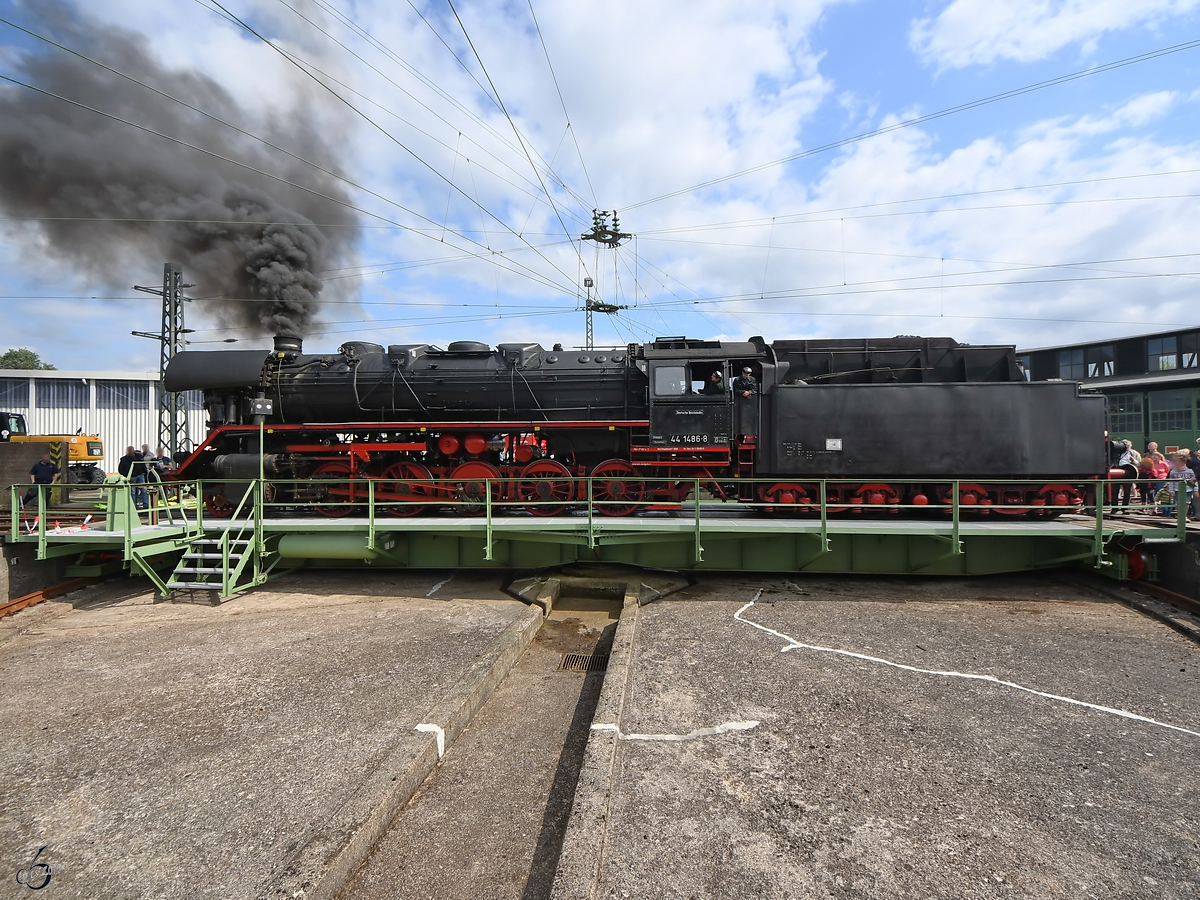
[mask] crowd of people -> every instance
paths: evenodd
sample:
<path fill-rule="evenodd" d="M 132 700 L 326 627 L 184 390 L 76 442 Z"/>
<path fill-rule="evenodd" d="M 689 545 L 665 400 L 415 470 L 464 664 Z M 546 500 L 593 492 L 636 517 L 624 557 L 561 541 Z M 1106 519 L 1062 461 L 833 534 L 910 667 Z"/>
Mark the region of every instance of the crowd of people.
<path fill-rule="evenodd" d="M 148 501 L 147 490 L 136 485 L 143 485 L 153 478 L 153 474 L 160 475 L 174 468 L 174 463 L 164 447 L 158 447 L 157 455 L 150 452 L 149 444 L 143 444 L 140 451 L 133 446 L 128 446 L 125 454 L 118 462 L 117 473 L 127 478 L 131 484 L 136 486 L 132 489 L 135 506 L 139 509 L 147 509 Z"/>
<path fill-rule="evenodd" d="M 140 509 L 148 508 L 148 491 L 143 487 L 136 487 L 154 479 L 152 473 L 160 476 L 176 467 L 165 448 L 159 446 L 157 454 L 151 453 L 149 444 L 143 444 L 140 450 L 132 446 L 127 447 L 125 455 L 119 460 L 117 471 L 134 485 L 133 494 L 135 505 Z M 22 497 L 22 508 L 35 500 L 39 485 L 53 485 L 61 480 L 61 471 L 59 466 L 53 463 L 49 453 L 44 453 L 29 471 L 30 487 Z"/>
<path fill-rule="evenodd" d="M 1116 467 L 1123 471 L 1123 477 L 1113 489 L 1114 514 L 1123 514 L 1129 511 L 1130 502 L 1135 501 L 1155 512 L 1167 516 L 1176 516 L 1177 503 L 1183 502 L 1189 519 L 1200 519 L 1200 493 L 1197 489 L 1200 477 L 1200 439 L 1195 452 L 1184 447 L 1163 455 L 1156 442 L 1149 442 L 1144 453 L 1139 453 L 1128 439 L 1117 443 L 1120 447 Z"/>

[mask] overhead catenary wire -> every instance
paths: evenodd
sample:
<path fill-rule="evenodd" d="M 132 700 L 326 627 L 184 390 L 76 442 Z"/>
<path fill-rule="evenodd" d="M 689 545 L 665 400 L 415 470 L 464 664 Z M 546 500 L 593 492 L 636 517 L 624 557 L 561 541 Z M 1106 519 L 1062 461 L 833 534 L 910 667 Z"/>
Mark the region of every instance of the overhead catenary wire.
<path fill-rule="evenodd" d="M 412 0 L 407 0 L 409 5 L 421 20 L 449 53 L 455 61 L 480 89 L 485 96 L 500 110 L 501 106 L 498 96 L 493 94 L 478 78 L 468 65 L 460 58 L 455 50 L 416 5 Z M 565 180 L 558 176 L 537 150 L 533 147 L 533 152 L 541 159 L 548 173 L 565 191 L 573 196 L 582 207 L 587 207 L 582 198 L 574 191 L 570 187 Z M 504 142 L 513 149 L 517 149 L 506 141 Z"/>
<path fill-rule="evenodd" d="M 184 140 L 158 130 L 11 77 L 0 73 L 0 80 L 58 100 L 196 151 L 322 198 L 341 206 L 385 222 L 394 227 L 428 237 L 424 232 L 318 190 Z M 547 287 L 574 296 L 574 288 L 568 289 L 555 284 L 526 266 L 517 263 L 524 272 L 509 271 L 531 278 Z M 395 204 L 400 209 L 437 227 L 438 223 L 411 209 Z M 487 255 L 479 254 L 479 258 L 494 262 L 490 250 Z M 479 246 L 483 246 L 467 238 L 463 238 Z"/>
<path fill-rule="evenodd" d="M 275 150 L 365 193 L 399 208 L 408 210 L 379 193 L 315 162 L 297 154 L 259 135 L 242 128 L 223 118 L 91 57 L 41 34 L 35 32 L 0 16 L 0 22 L 143 88 L 184 107 L 208 119 Z M 449 149 L 449 145 L 407 120 L 397 116 L 400 120 L 430 139 Z M 536 194 L 485 168 L 494 177 L 536 199 Z M 314 70 L 326 77 L 333 77 L 314 66 Z M 339 80 L 338 84 L 350 90 L 355 90 Z M 525 178 L 514 169 L 513 174 Z"/>
<path fill-rule="evenodd" d="M 535 190 L 527 190 L 485 166 L 480 167 L 499 180 L 537 199 L 536 184 L 501 157 L 470 137 L 430 106 L 287 2 L 278 1 L 312 27 L 415 102 L 423 109 L 487 154 Z M 320 0 L 311 0 L 328 9 L 352 27 L 370 43 L 427 85 L 431 85 L 437 93 L 477 122 L 496 139 L 514 151 L 520 150 L 482 118 L 439 88 L 383 45 Z M 447 149 L 451 149 L 449 144 L 325 70 L 291 51 L 286 51 L 296 62 L 334 83 Z M 585 221 L 583 215 L 576 215 L 579 221 Z"/>
<path fill-rule="evenodd" d="M 1200 40 L 1193 40 L 1140 54 L 999 93 L 834 141 L 787 156 L 645 200 L 623 205 L 625 210 L 634 209 L 707 188 L 755 173 L 893 132 L 959 113 L 1055 86 L 1191 49 L 1200 47 Z"/>
<path fill-rule="evenodd" d="M 569 237 L 573 237 L 571 230 L 567 227 L 558 208 L 545 184 L 540 171 L 533 161 L 524 139 L 508 111 L 477 49 L 451 0 L 446 0 L 486 79 L 491 86 L 496 100 L 499 104 L 502 112 L 508 121 L 531 166 L 534 170 L 550 204 L 565 234 Z M 581 250 L 572 238 L 572 244 L 582 264 L 583 259 Z"/>
<path fill-rule="evenodd" d="M 568 129 L 570 133 L 594 204 L 598 206 L 599 204 L 571 121 L 554 67 L 531 0 L 527 0 L 530 14 L 550 72 Z"/>
<path fill-rule="evenodd" d="M 269 46 L 319 85 L 336 99 L 403 150 L 417 162 L 443 181 L 449 183 L 448 179 L 419 155 L 319 78 L 314 75 L 284 50 L 246 23 L 231 13 L 217 0 L 207 0 L 215 7 L 220 9 L 235 20 L 244 29 Z M 498 216 L 455 186 L 455 189 L 488 216 L 500 224 L 520 240 L 524 241 L 523 237 L 514 230 Z M 536 253 L 570 284 L 570 277 L 554 262 L 541 253 Z"/>
<path fill-rule="evenodd" d="M 1138 173 L 1115 176 L 1100 176 L 1095 178 L 1050 182 L 1039 184 L 969 191 L 839 207 L 817 209 L 808 211 L 724 222 L 695 224 L 670 228 L 642 230 L 642 236 L 747 227 L 763 227 L 774 219 L 789 225 L 788 220 L 796 219 L 795 224 L 806 224 L 808 216 L 840 214 L 857 210 L 913 203 L 955 199 L 974 196 L 1072 186 L 1155 177 L 1162 177 L 1200 173 L 1200 169 L 1184 169 L 1158 172 Z"/>

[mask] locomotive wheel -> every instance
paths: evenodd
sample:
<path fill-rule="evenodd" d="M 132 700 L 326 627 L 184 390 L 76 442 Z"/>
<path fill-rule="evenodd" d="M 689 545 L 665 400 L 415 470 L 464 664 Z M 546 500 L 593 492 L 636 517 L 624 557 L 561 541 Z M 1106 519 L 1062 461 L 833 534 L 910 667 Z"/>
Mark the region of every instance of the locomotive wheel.
<path fill-rule="evenodd" d="M 812 504 L 807 490 L 804 486 L 794 483 L 776 483 L 761 487 L 759 491 L 760 499 L 765 503 L 770 504 L 762 508 L 765 512 L 776 514 L 793 514 L 810 511 Z"/>
<path fill-rule="evenodd" d="M 1039 509 L 1031 512 L 1031 516 L 1047 519 L 1056 519 L 1066 512 L 1078 512 L 1082 502 L 1082 498 L 1077 490 L 1070 485 L 1058 484 L 1044 485 L 1038 492 Z"/>
<path fill-rule="evenodd" d="M 233 507 L 225 496 L 223 484 L 206 485 L 203 499 L 205 515 L 215 518 L 223 519 L 231 517 L 234 511 Z"/>
<path fill-rule="evenodd" d="M 592 499 L 598 513 L 610 516 L 625 516 L 634 512 L 645 495 L 645 485 L 632 465 L 622 460 L 612 459 L 599 464 L 590 474 L 594 480 L 592 488 Z"/>
<path fill-rule="evenodd" d="M 959 486 L 959 502 L 960 514 L 973 513 L 985 514 L 990 511 L 993 505 L 986 489 L 978 484 L 962 482 Z M 952 490 L 949 486 L 939 488 L 938 495 L 940 500 L 945 506 L 944 513 L 952 516 Z"/>
<path fill-rule="evenodd" d="M 572 498 L 574 485 L 569 470 L 559 462 L 549 459 L 532 462 L 522 470 L 517 490 L 520 499 L 530 505 L 526 507 L 530 514 L 543 517 L 559 515 L 566 509 L 566 505 Z"/>
<path fill-rule="evenodd" d="M 991 508 L 998 514 L 1014 516 L 1022 516 L 1030 512 L 1029 505 L 1023 489 L 1004 486 L 995 487 L 995 493 L 999 501 Z"/>
<path fill-rule="evenodd" d="M 900 501 L 900 492 L 892 485 L 885 483 L 872 483 L 862 485 L 855 490 L 854 498 L 867 509 L 874 507 L 885 508 L 890 507 L 889 512 L 898 512 L 898 505 Z"/>
<path fill-rule="evenodd" d="M 313 481 L 309 489 L 309 497 L 317 512 L 328 517 L 341 517 L 350 514 L 353 508 L 349 503 L 352 499 L 351 472 L 348 463 L 334 461 L 322 464 L 315 469 L 310 477 Z"/>
<path fill-rule="evenodd" d="M 433 494 L 433 481 L 430 472 L 421 464 L 409 462 L 398 462 L 384 469 L 378 482 L 376 495 L 378 510 L 387 515 L 401 517 L 417 516 L 428 508 L 414 501 L 430 498 Z M 381 493 L 387 499 L 379 501 Z"/>
<path fill-rule="evenodd" d="M 452 493 L 458 502 L 453 507 L 462 515 L 480 515 L 486 511 L 486 496 L 490 486 L 493 501 L 500 499 L 500 471 L 490 464 L 480 461 L 468 461 L 455 468 L 449 477 L 449 484 Z"/>

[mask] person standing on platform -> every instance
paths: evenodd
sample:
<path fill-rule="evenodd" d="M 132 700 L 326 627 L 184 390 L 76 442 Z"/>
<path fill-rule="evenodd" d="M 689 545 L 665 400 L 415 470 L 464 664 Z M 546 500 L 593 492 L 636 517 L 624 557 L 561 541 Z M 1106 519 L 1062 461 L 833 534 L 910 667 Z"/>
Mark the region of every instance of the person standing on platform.
<path fill-rule="evenodd" d="M 1191 506 L 1194 496 L 1197 482 L 1195 473 L 1187 466 L 1187 457 L 1180 453 L 1174 453 L 1170 459 L 1170 470 L 1166 485 L 1166 489 L 1172 497 L 1172 504 L 1182 502 Z M 1164 510 L 1165 514 L 1169 516 L 1175 515 L 1175 508 L 1173 504 Z M 1181 488 L 1184 495 L 1181 499 L 1179 495 Z"/>
<path fill-rule="evenodd" d="M 755 396 L 758 392 L 758 384 L 753 375 L 753 370 L 748 366 L 744 366 L 739 377 L 733 379 L 732 390 L 735 402 L 737 417 L 737 433 L 745 437 L 756 437 L 758 430 L 758 405 Z"/>
<path fill-rule="evenodd" d="M 1116 508 L 1113 512 L 1119 514 L 1127 512 L 1134 488 L 1134 481 L 1138 476 L 1138 466 L 1140 462 L 1140 455 L 1132 446 L 1132 441 L 1125 440 L 1121 442 L 1122 451 L 1117 463 L 1117 468 L 1122 469 L 1123 474 L 1117 486 Z"/>
<path fill-rule="evenodd" d="M 60 471 L 59 467 L 52 462 L 49 453 L 43 453 L 39 461 L 34 464 L 29 471 L 31 487 L 26 491 L 21 502 L 22 509 L 32 500 L 36 498 L 39 489 L 37 485 L 51 485 L 58 481 Z"/>
<path fill-rule="evenodd" d="M 749 399 L 758 392 L 758 384 L 752 373 L 752 369 L 748 366 L 743 368 L 739 377 L 734 380 L 733 385 L 733 390 L 736 396 L 742 399 Z"/>

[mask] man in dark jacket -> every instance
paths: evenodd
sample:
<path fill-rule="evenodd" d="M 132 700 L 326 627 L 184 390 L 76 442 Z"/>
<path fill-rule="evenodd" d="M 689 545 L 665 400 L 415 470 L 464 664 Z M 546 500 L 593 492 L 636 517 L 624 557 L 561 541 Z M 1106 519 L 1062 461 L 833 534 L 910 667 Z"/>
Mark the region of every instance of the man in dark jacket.
<path fill-rule="evenodd" d="M 740 376 L 733 381 L 733 390 L 736 396 L 745 399 L 751 398 L 757 392 L 758 384 L 752 373 L 752 369 L 748 366 L 743 368 Z"/>
<path fill-rule="evenodd" d="M 49 453 L 43 453 L 39 461 L 34 464 L 29 471 L 31 487 L 24 495 L 21 504 L 22 508 L 37 496 L 38 490 L 37 485 L 49 485 L 57 482 L 60 472 L 59 467 L 52 462 Z"/>
<path fill-rule="evenodd" d="M 146 482 L 146 464 L 142 453 L 137 450 L 133 446 L 129 446 L 124 456 L 119 460 L 117 470 L 119 474 L 128 478 L 131 484 L 140 485 L 131 489 L 135 506 L 140 509 L 146 508 L 147 504 L 146 489 L 140 486 Z"/>
<path fill-rule="evenodd" d="M 724 395 L 725 389 L 722 376 L 720 370 L 716 370 L 711 373 L 707 382 L 701 392 L 703 395 Z"/>
<path fill-rule="evenodd" d="M 734 379 L 732 383 L 732 390 L 736 406 L 736 432 L 746 437 L 752 437 L 757 435 L 758 429 L 758 405 L 755 396 L 758 392 L 758 384 L 753 375 L 753 371 L 748 365 L 742 368 L 740 376 Z"/>

